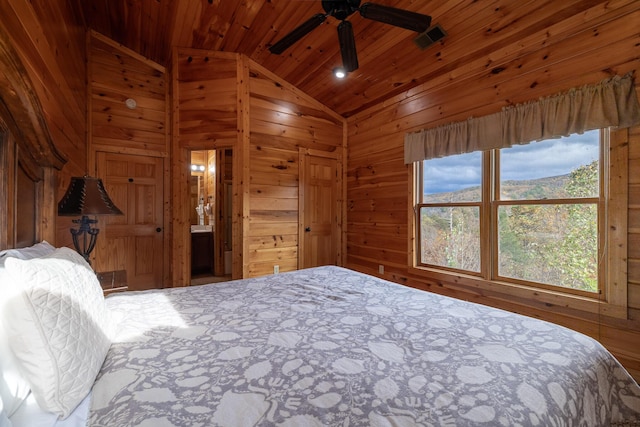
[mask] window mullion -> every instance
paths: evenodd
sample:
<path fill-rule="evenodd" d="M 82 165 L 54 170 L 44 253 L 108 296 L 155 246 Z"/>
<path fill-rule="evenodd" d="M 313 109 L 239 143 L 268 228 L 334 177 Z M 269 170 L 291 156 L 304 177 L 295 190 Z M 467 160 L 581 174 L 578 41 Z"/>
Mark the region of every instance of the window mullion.
<path fill-rule="evenodd" d="M 483 152 L 483 158 L 482 169 L 483 173 L 482 188 L 481 225 L 480 229 L 481 249 L 481 271 L 482 275 L 486 280 L 490 280 L 493 275 L 494 267 L 494 242 L 496 237 L 493 231 L 497 223 L 494 219 L 493 208 L 493 195 L 495 192 L 497 182 L 494 178 L 495 164 L 495 150 Z"/>

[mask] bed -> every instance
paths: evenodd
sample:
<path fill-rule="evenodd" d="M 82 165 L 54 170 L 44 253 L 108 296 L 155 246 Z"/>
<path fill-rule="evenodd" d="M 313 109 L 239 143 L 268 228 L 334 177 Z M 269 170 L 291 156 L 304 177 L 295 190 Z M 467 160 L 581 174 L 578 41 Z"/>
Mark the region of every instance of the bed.
<path fill-rule="evenodd" d="M 585 335 L 547 322 L 414 289 L 339 267 L 327 266 L 250 279 L 191 287 L 114 294 L 104 299 L 98 297 L 100 290 L 88 267 L 70 249 L 60 248 L 39 259 L 6 262 L 14 281 L 18 265 L 24 281 L 37 289 L 41 280 L 53 277 L 55 269 L 47 276 L 49 258 L 68 263 L 65 272 L 76 269 L 73 287 L 66 284 L 47 285 L 46 291 L 75 300 L 93 332 L 89 334 L 82 358 L 100 362 L 93 371 L 72 367 L 71 372 L 87 372 L 84 385 L 57 415 L 50 415 L 49 424 L 60 416 L 59 425 L 120 426 L 451 426 L 481 425 L 640 426 L 640 387 L 607 350 Z M 12 418 L 14 426 L 33 425 L 19 413 Z M 107 340 L 106 350 L 91 354 Z M 77 281 L 85 281 L 79 292 Z"/>

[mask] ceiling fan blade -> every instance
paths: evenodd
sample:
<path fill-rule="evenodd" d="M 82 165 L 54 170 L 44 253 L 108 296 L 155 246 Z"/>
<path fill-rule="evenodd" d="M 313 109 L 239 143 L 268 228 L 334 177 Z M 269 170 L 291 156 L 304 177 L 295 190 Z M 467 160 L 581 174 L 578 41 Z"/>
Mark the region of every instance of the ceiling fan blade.
<path fill-rule="evenodd" d="M 359 7 L 360 14 L 365 18 L 381 22 L 406 29 L 421 33 L 425 31 L 429 28 L 431 21 L 431 17 L 427 15 L 368 2 Z"/>
<path fill-rule="evenodd" d="M 349 21 L 342 21 L 338 26 L 338 33 L 343 66 L 348 73 L 355 70 L 359 67 L 355 41 L 352 25 Z"/>
<path fill-rule="evenodd" d="M 327 19 L 327 15 L 323 14 L 316 14 L 278 41 L 269 48 L 270 52 L 276 54 L 280 54 L 299 40 L 323 23 Z"/>

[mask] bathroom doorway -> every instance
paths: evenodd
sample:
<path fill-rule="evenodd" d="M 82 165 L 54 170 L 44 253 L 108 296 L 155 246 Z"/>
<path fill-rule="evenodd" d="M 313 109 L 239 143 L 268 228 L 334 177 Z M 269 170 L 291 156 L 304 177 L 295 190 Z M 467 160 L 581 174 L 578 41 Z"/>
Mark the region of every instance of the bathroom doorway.
<path fill-rule="evenodd" d="M 231 280 L 232 264 L 232 228 L 231 223 L 232 201 L 232 149 L 221 148 L 214 150 L 193 150 L 190 154 L 190 163 L 191 169 L 189 198 L 191 233 L 191 284 L 194 285 Z"/>

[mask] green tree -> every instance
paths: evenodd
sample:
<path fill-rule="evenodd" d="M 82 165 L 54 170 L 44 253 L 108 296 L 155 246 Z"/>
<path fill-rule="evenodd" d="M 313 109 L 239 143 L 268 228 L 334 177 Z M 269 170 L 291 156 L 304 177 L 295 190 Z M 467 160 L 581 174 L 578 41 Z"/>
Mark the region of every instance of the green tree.
<path fill-rule="evenodd" d="M 503 276 L 550 284 L 558 284 L 560 280 L 558 272 L 552 266 L 550 262 L 557 246 L 558 236 L 562 235 L 563 225 L 566 221 L 566 216 L 561 209 L 554 205 L 514 205 L 501 207 L 499 210 L 500 238 L 499 242 L 500 246 L 499 274 Z"/>
<path fill-rule="evenodd" d="M 500 254 L 499 273 L 503 276 L 585 290 L 597 291 L 597 247 L 598 243 L 597 224 L 597 207 L 592 204 L 559 204 L 557 205 L 522 205 L 506 206 L 499 209 Z M 590 164 L 578 167 L 570 173 L 562 191 L 566 198 L 597 197 L 599 189 L 598 162 L 594 161 Z"/>
<path fill-rule="evenodd" d="M 498 208 L 499 242 L 499 272 L 500 276 L 596 292 L 598 284 L 597 256 L 598 252 L 598 207 L 592 203 L 534 204 L 504 205 Z M 421 208 L 422 259 L 424 263 L 480 272 L 479 212 L 475 207 L 442 207 Z M 553 181 L 558 184 L 549 189 L 533 181 L 527 194 L 542 198 L 589 198 L 599 196 L 599 165 L 597 160 L 587 165 L 581 166 L 572 171 L 567 178 Z M 453 199 L 453 195 L 448 195 L 447 199 Z"/>
<path fill-rule="evenodd" d="M 477 208 L 467 207 L 430 207 L 421 209 L 421 246 L 422 262 L 435 265 L 473 271 L 480 271 L 479 213 Z"/>

